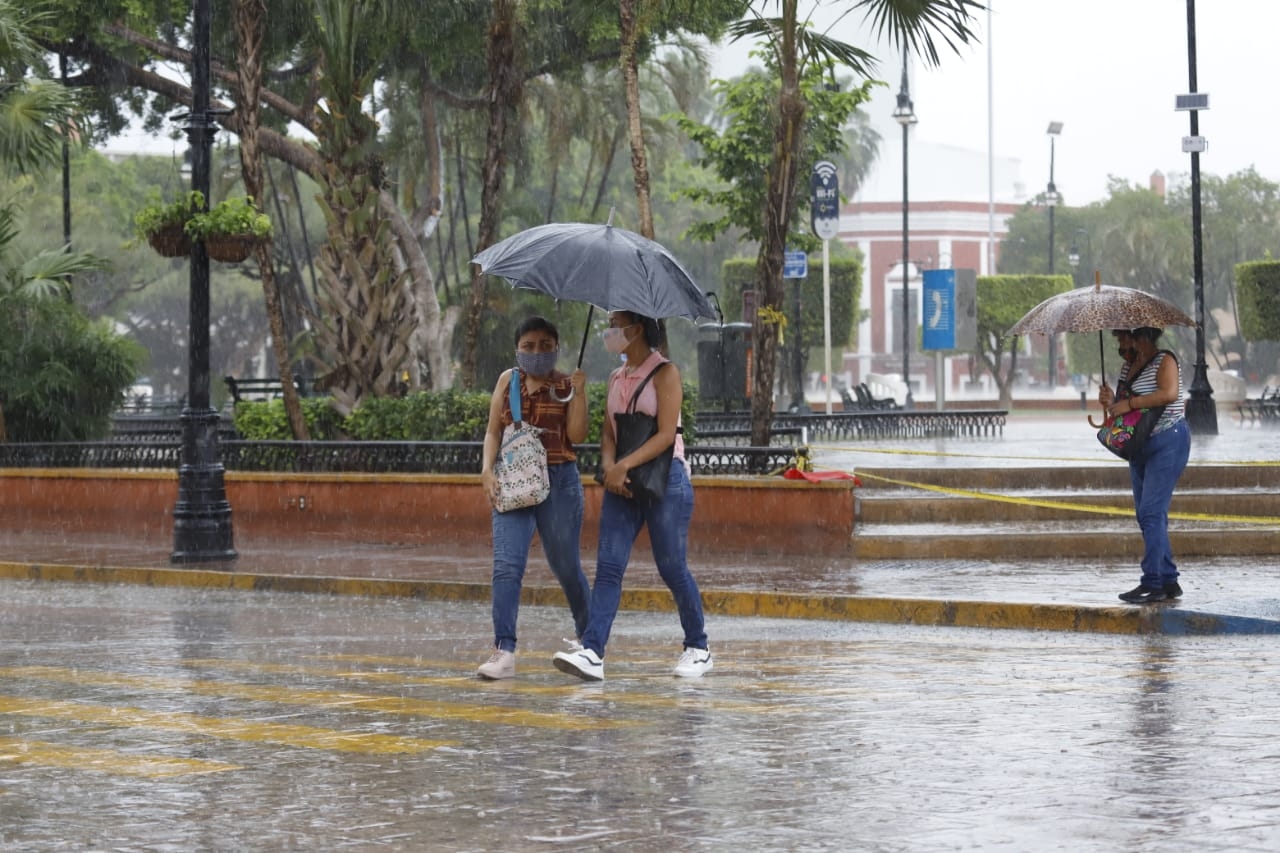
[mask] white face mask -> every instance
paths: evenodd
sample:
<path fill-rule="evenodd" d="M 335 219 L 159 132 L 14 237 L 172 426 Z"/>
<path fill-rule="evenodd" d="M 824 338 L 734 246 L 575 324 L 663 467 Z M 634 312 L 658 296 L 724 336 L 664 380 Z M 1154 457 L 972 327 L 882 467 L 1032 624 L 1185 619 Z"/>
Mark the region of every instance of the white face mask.
<path fill-rule="evenodd" d="M 601 334 L 602 339 L 606 350 L 613 354 L 620 354 L 624 352 L 633 340 L 627 338 L 626 333 L 626 329 L 632 326 L 626 327 L 610 327 L 604 330 Z"/>

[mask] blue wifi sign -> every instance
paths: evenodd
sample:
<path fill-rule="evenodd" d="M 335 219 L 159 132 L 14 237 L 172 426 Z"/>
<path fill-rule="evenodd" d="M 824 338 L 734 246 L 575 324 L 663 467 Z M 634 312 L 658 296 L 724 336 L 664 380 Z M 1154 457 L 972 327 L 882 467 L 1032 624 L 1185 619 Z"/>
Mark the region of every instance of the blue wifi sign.
<path fill-rule="evenodd" d="M 814 166 L 811 178 L 811 222 L 814 233 L 823 240 L 837 238 L 839 231 L 840 200 L 836 165 L 828 161 L 820 161 Z"/>

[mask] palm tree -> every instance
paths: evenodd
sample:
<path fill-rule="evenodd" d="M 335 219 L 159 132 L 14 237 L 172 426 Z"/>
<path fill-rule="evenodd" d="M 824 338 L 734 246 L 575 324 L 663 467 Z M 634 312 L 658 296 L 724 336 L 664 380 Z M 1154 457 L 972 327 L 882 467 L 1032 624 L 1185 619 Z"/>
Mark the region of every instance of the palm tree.
<path fill-rule="evenodd" d="M 409 367 L 409 341 L 417 319 L 409 284 L 409 271 L 396 260 L 396 237 L 383 206 L 387 177 L 384 163 L 377 149 L 377 121 L 364 110 L 377 71 L 376 50 L 370 50 L 370 36 L 393 27 L 394 4 L 363 4 L 346 0 L 316 0 L 315 41 L 325 72 L 316 76 L 325 103 L 315 117 L 322 177 L 320 205 L 326 219 L 328 239 L 320 254 L 323 311 L 313 319 L 322 369 L 318 384 L 332 393 L 335 410 L 346 416 L 367 396 L 389 396 Z"/>
<path fill-rule="evenodd" d="M 264 0 L 234 0 L 233 14 L 236 33 L 238 105 L 242 120 L 239 150 L 245 190 L 249 197 L 260 200 L 264 198 L 263 164 L 258 138 L 262 73 L 262 52 L 266 23 L 266 6 Z M 294 439 L 304 441 L 310 438 L 294 380 L 279 290 L 275 277 L 269 240 L 257 242 L 256 250 L 272 344 L 279 371 L 284 405 Z"/>
<path fill-rule="evenodd" d="M 875 60 L 867 52 L 810 30 L 798 14 L 798 0 L 775 0 L 781 14 L 777 17 L 753 16 L 729 27 L 730 38 L 760 38 L 773 53 L 780 80 L 773 147 L 766 179 L 766 204 L 762 214 L 764 226 L 756 267 L 757 314 L 753 319 L 754 356 L 751 440 L 754 445 L 768 445 L 773 411 L 773 388 L 778 355 L 778 331 L 783 312 L 783 260 L 796 187 L 806 106 L 799 86 L 807 64 L 833 60 L 868 78 Z M 874 29 L 896 45 L 923 57 L 931 66 L 940 63 L 935 36 L 954 50 L 975 37 L 970 27 L 971 13 L 983 8 L 974 0 L 860 0 L 853 8 L 861 8 Z"/>
<path fill-rule="evenodd" d="M 78 104 L 73 94 L 57 82 L 32 76 L 32 71 L 48 73 L 36 36 L 54 19 L 54 12 L 38 4 L 26 3 L 20 8 L 6 0 L 0 0 L 0 165 L 18 172 L 28 172 L 58 161 L 65 140 L 72 136 Z M 66 252 L 62 249 L 43 251 L 27 259 L 12 259 L 7 250 L 17 234 L 15 206 L 0 206 L 0 302 L 16 294 L 64 294 L 70 274 L 102 267 L 102 261 L 92 256 Z M 0 399 L 0 441 L 6 440 L 3 403 Z"/>

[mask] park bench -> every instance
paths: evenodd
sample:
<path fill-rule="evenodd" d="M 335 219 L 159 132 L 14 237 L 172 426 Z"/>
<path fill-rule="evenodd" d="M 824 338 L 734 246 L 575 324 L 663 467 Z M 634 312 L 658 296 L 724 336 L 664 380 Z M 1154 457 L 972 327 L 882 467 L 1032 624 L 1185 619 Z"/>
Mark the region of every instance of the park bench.
<path fill-rule="evenodd" d="M 1273 389 L 1269 387 L 1264 387 L 1258 398 L 1248 398 L 1240 402 L 1237 408 L 1240 415 L 1242 425 L 1277 426 L 1280 422 L 1280 385 Z"/>
<path fill-rule="evenodd" d="M 223 378 L 234 404 L 243 401 L 267 401 L 283 397 L 282 383 L 279 377 L 259 377 L 239 378 L 228 375 Z M 311 396 L 306 383 L 295 376 L 294 383 L 300 396 Z"/>

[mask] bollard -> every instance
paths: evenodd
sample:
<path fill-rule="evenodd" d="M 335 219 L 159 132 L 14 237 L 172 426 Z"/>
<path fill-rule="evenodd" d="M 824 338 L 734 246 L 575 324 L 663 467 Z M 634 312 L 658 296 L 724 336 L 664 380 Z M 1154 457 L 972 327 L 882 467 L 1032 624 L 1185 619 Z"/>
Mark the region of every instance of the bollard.
<path fill-rule="evenodd" d="M 1087 411 L 1087 392 L 1083 390 L 1080 393 L 1080 403 L 1082 411 Z"/>

